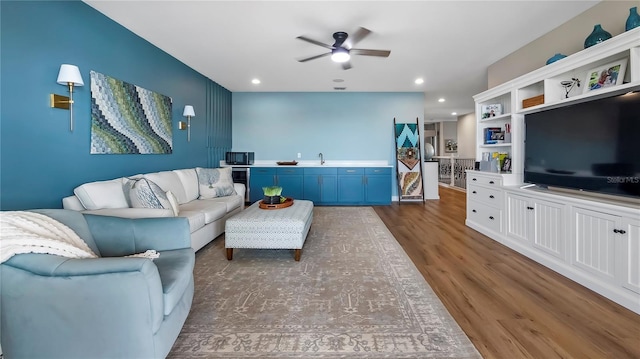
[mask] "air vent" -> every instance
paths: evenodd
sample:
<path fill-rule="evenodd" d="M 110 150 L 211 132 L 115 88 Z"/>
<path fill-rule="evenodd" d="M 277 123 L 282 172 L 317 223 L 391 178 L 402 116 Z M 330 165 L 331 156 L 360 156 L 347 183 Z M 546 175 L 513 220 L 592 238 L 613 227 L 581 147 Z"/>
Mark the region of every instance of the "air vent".
<path fill-rule="evenodd" d="M 346 87 L 334 87 L 334 90 L 340 90 L 338 91 L 345 90 L 346 90 Z"/>

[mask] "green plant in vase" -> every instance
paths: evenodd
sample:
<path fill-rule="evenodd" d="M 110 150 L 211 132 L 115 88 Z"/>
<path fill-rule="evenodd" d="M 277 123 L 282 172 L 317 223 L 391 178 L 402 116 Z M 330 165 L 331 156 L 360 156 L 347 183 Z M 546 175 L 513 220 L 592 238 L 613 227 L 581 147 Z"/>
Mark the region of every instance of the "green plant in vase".
<path fill-rule="evenodd" d="M 277 204 L 285 202 L 286 198 L 286 197 L 281 196 L 282 191 L 282 187 L 276 186 L 270 186 L 266 187 L 263 187 L 263 195 L 264 193 L 263 203 L 268 204 Z"/>

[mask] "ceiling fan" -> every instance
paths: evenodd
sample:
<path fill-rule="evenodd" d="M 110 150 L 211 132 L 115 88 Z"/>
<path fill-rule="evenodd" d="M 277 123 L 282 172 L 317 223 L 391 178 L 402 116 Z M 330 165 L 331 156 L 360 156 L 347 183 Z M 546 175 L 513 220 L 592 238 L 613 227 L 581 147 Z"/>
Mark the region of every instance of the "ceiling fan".
<path fill-rule="evenodd" d="M 384 57 L 388 57 L 390 54 L 390 50 L 384 50 L 362 49 L 353 48 L 353 46 L 371 33 L 371 31 L 361 26 L 351 38 L 346 32 L 339 31 L 334 33 L 333 37 L 335 41 L 333 45 L 329 45 L 313 39 L 303 36 L 297 36 L 298 39 L 332 50 L 329 52 L 297 60 L 300 62 L 304 62 L 331 55 L 331 59 L 335 62 L 341 63 L 344 70 L 350 69 L 352 67 L 350 63 L 350 55 L 358 55 Z"/>

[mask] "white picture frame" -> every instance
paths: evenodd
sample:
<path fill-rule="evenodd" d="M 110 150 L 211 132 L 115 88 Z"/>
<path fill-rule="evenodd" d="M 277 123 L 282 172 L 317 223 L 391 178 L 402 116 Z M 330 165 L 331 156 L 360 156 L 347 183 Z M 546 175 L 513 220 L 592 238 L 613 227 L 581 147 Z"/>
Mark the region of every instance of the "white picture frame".
<path fill-rule="evenodd" d="M 483 120 L 484 119 L 502 115 L 502 105 L 500 104 L 489 104 L 485 105 L 482 105 L 481 110 Z"/>
<path fill-rule="evenodd" d="M 585 93 L 603 88 L 615 86 L 622 84 L 626 70 L 628 58 L 624 58 L 592 69 L 587 72 L 585 80 L 583 93 Z"/>

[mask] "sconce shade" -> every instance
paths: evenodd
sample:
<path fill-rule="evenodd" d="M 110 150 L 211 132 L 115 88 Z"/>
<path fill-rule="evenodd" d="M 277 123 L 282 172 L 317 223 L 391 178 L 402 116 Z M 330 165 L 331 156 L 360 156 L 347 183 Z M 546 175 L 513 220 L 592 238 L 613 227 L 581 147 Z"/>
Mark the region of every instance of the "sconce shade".
<path fill-rule="evenodd" d="M 184 107 L 183 116 L 189 116 L 194 117 L 195 115 L 194 109 L 193 106 L 189 105 L 187 105 Z"/>
<path fill-rule="evenodd" d="M 62 85 L 66 85 L 71 82 L 74 86 L 83 86 L 84 84 L 83 80 L 78 67 L 74 65 L 66 64 L 62 64 L 60 68 L 59 73 L 57 79 L 57 83 Z"/>

